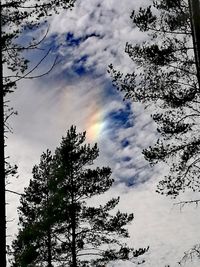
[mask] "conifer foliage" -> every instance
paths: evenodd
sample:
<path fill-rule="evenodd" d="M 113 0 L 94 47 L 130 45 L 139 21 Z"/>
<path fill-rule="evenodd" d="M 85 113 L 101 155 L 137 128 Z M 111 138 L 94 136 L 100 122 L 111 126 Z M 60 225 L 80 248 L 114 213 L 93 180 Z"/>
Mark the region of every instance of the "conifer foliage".
<path fill-rule="evenodd" d="M 194 55 L 194 48 L 193 41 L 195 40 L 192 28 L 191 6 L 190 1 L 180 0 L 159 0 L 154 2 L 151 6 L 141 8 L 136 13 L 134 10 L 131 16 L 134 26 L 138 27 L 140 31 L 149 36 L 149 41 L 132 45 L 127 43 L 126 48 L 126 52 L 135 64 L 135 68 L 132 73 L 124 74 L 114 69 L 112 64 L 109 69 L 112 75 L 114 83 L 118 89 L 125 93 L 125 98 L 133 100 L 131 101 L 144 103 L 145 107 L 152 105 L 155 111 L 152 115 L 153 120 L 157 123 L 158 127 L 159 138 L 156 143 L 143 151 L 144 157 L 152 164 L 163 162 L 167 163 L 170 167 L 169 174 L 158 184 L 158 192 L 175 197 L 180 193 L 188 189 L 198 192 L 200 191 L 199 173 L 200 167 L 200 127 L 199 123 L 200 111 L 200 99 L 198 77 L 198 65 Z"/>
<path fill-rule="evenodd" d="M 60 145 L 55 151 L 54 157 L 49 150 L 42 154 L 40 164 L 33 168 L 33 177 L 30 183 L 21 199 L 21 206 L 19 207 L 20 221 L 20 229 L 16 239 L 13 243 L 14 259 L 12 263 L 12 267 L 35 266 L 58 266 L 87 267 L 91 266 L 100 267 L 113 260 L 129 260 L 134 257 L 144 254 L 149 248 L 135 250 L 129 247 L 123 242 L 124 238 L 130 237 L 125 226 L 133 220 L 133 214 L 129 214 L 118 211 L 114 214 L 110 212 L 118 205 L 119 198 L 113 198 L 103 205 L 95 206 L 91 206 L 87 202 L 90 198 L 104 193 L 112 186 L 111 169 L 108 167 L 91 167 L 98 156 L 99 152 L 96 143 L 93 147 L 85 143 L 86 133 L 76 133 L 76 128 L 72 126 L 65 137 L 63 137 Z"/>
<path fill-rule="evenodd" d="M 0 83 L 1 87 L 0 94 L 0 152 L 1 156 L 0 161 L 0 209 L 1 213 L 0 224 L 0 238 L 2 243 L 1 245 L 0 256 L 1 266 L 6 267 L 6 211 L 5 188 L 7 183 L 6 178 L 9 176 L 15 176 L 17 171 L 17 166 L 11 166 L 8 158 L 5 154 L 5 136 L 7 132 L 12 132 L 12 128 L 8 123 L 10 116 L 17 113 L 10 106 L 8 98 L 8 94 L 14 91 L 17 87 L 19 81 L 26 79 L 31 79 L 40 77 L 50 72 L 57 62 L 57 58 L 54 59 L 50 68 L 44 73 L 39 72 L 35 73 L 51 52 L 50 49 L 42 54 L 41 46 L 47 35 L 48 31 L 47 29 L 42 38 L 38 39 L 45 25 L 48 29 L 47 17 L 57 14 L 63 9 L 70 9 L 73 7 L 75 0 L 2 0 L 0 3 L 0 39 L 1 43 L 0 50 Z M 37 63 L 30 62 L 28 58 L 28 54 L 33 52 L 39 51 L 39 58 Z M 37 33 L 33 35 L 34 31 Z M 27 32 L 29 36 L 27 37 Z"/>
<path fill-rule="evenodd" d="M 69 9 L 73 7 L 75 0 L 43 0 L 45 1 L 37 0 L 3 0 L 1 3 L 1 46 L 2 60 L 4 71 L 2 79 L 4 95 L 14 90 L 18 81 L 22 79 L 30 79 L 35 77 L 34 71 L 41 63 L 43 59 L 37 63 L 39 65 L 28 69 L 30 61 L 24 56 L 24 53 L 30 52 L 39 49 L 46 36 L 45 34 L 39 41 L 33 33 L 32 37 L 24 38 L 23 42 L 18 39 L 23 38 L 27 32 L 33 32 L 39 28 L 43 28 L 47 23 L 48 17 L 56 13 L 58 14 L 62 9 Z M 4 73 L 6 69 L 8 73 Z"/>

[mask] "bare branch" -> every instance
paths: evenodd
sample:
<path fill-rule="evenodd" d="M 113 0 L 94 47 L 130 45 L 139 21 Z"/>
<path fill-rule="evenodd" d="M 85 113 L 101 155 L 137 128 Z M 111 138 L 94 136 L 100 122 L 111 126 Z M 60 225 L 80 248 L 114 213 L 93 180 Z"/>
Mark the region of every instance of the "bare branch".
<path fill-rule="evenodd" d="M 186 205 L 191 204 L 196 204 L 196 208 L 197 207 L 200 201 L 200 199 L 197 199 L 195 200 L 182 201 L 180 202 L 174 203 L 174 205 L 180 205 L 180 208 L 182 208 Z"/>
<path fill-rule="evenodd" d="M 16 191 L 6 189 L 5 191 L 10 193 L 22 196 L 24 195 L 21 193 L 16 192 Z"/>
<path fill-rule="evenodd" d="M 185 252 L 183 258 L 180 260 L 179 265 L 183 265 L 181 264 L 184 263 L 189 260 L 191 260 L 192 261 L 194 257 L 200 258 L 200 244 L 197 244 L 194 246 L 189 250 Z"/>
<path fill-rule="evenodd" d="M 41 50 L 45 50 L 41 48 L 36 47 L 38 46 L 44 41 L 47 36 L 49 32 L 49 26 L 48 26 L 46 31 L 43 37 L 38 42 L 30 44 L 29 46 L 25 47 L 12 47 L 1 50 L 4 52 L 11 50 L 13 51 L 14 50 L 20 51 L 25 50 L 34 49 Z"/>
<path fill-rule="evenodd" d="M 48 51 L 42 59 L 37 63 L 35 67 L 34 67 L 28 72 L 24 75 L 22 76 L 18 75 L 8 76 L 4 77 L 4 79 L 11 78 L 18 78 L 13 82 L 18 82 L 19 80 L 26 79 L 33 79 L 42 77 L 46 75 L 51 72 L 51 70 L 60 62 L 57 62 L 58 57 L 57 55 L 52 65 L 48 71 L 42 74 L 33 76 L 27 76 L 30 74 L 36 69 L 39 67 L 39 66 L 45 59 L 48 55 L 50 53 L 51 49 L 48 50 Z M 5 85 L 7 85 L 6 83 Z"/>
<path fill-rule="evenodd" d="M 177 34 L 183 35 L 187 34 L 185 35 L 190 35 L 193 33 L 189 32 L 185 32 L 171 31 L 166 30 L 159 28 L 161 29 L 157 29 L 149 27 L 146 29 L 149 30 L 156 32 L 160 32 L 161 34 L 161 32 L 165 34 L 167 33 L 168 34 L 174 34 L 178 35 Z"/>
<path fill-rule="evenodd" d="M 37 4 L 32 6 L 22 6 L 18 3 L 20 2 L 13 2 L 11 3 L 1 4 L 1 8 L 14 8 L 19 9 L 17 8 L 26 9 L 34 9 L 43 7 L 48 6 L 50 6 L 50 3 L 44 4 L 40 4 L 42 5 Z"/>

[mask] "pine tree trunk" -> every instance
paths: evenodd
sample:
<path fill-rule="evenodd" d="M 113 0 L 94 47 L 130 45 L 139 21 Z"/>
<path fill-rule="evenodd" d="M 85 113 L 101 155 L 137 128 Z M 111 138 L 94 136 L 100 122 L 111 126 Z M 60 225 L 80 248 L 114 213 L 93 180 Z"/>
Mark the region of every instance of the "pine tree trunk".
<path fill-rule="evenodd" d="M 72 232 L 72 267 L 77 267 L 77 263 L 76 252 L 76 247 L 75 232 L 75 227 L 73 227 Z"/>
<path fill-rule="evenodd" d="M 52 263 L 52 253 L 51 238 L 51 230 L 49 227 L 47 235 L 48 235 L 47 239 L 48 237 L 47 243 L 48 241 L 47 247 L 48 245 L 48 258 L 47 261 L 48 259 L 48 263 L 47 267 L 52 267 L 53 266 Z"/>
<path fill-rule="evenodd" d="M 1 242 L 0 257 L 0 262 L 2 267 L 6 267 L 6 211 L 5 190 L 5 165 L 4 139 L 4 106 L 3 85 L 3 76 L 2 55 L 2 44 L 1 42 L 0 61 L 0 81 L 1 85 L 0 92 L 0 214 L 1 212 L 0 221 L 0 238 Z M 0 40 L 2 40 L 2 30 L 1 19 L 0 22 Z M 2 12 L 2 8 L 0 4 L 0 16 Z"/>
<path fill-rule="evenodd" d="M 74 200 L 74 195 L 72 191 L 71 193 L 72 200 L 71 215 L 72 231 L 72 267 L 77 267 L 77 263 L 76 248 L 76 210 Z M 72 187 L 74 186 L 73 183 L 73 177 L 72 180 Z"/>
<path fill-rule="evenodd" d="M 76 248 L 76 218 L 74 203 L 72 205 L 72 267 L 77 267 L 77 263 Z"/>
<path fill-rule="evenodd" d="M 193 40 L 194 50 L 196 66 L 197 71 L 197 75 L 199 87 L 200 89 L 200 1 L 198 0 L 189 0 L 190 13 L 191 21 L 192 36 Z"/>

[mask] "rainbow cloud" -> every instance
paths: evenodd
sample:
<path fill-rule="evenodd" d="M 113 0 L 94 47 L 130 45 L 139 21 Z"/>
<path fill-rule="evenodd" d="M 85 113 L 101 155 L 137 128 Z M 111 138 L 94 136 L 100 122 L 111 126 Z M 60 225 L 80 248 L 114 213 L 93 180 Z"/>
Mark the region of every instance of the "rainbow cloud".
<path fill-rule="evenodd" d="M 86 129 L 87 137 L 89 141 L 95 141 L 100 138 L 104 128 L 106 124 L 106 123 L 104 120 L 104 116 L 103 112 L 100 108 L 95 105 L 96 106 L 92 107 L 89 117 L 86 124 Z"/>

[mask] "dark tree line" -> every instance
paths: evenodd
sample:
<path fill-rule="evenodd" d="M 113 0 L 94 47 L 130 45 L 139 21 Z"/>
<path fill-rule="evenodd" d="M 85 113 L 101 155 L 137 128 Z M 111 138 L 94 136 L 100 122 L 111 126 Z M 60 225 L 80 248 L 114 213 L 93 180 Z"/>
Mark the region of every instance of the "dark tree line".
<path fill-rule="evenodd" d="M 1 213 L 0 224 L 0 231 L 1 247 L 0 256 L 1 266 L 6 266 L 6 217 L 5 196 L 6 178 L 10 175 L 15 175 L 17 170 L 17 166 L 11 166 L 9 159 L 5 157 L 5 134 L 11 130 L 11 128 L 8 123 L 9 117 L 15 113 L 6 97 L 8 93 L 13 92 L 17 86 L 17 82 L 23 79 L 29 79 L 36 78 L 34 72 L 48 55 L 50 52 L 49 50 L 34 67 L 29 68 L 29 61 L 24 57 L 24 53 L 39 49 L 40 45 L 47 35 L 45 34 L 41 41 L 34 38 L 25 45 L 18 42 L 18 38 L 22 36 L 25 31 L 32 31 L 42 26 L 47 21 L 47 17 L 59 12 L 61 9 L 68 9 L 73 7 L 75 0 L 63 0 L 59 1 L 55 0 L 46 1 L 34 0 L 36 1 L 24 0 L 5 0 L 0 2 L 0 13 L 1 17 L 0 32 L 1 47 L 0 56 L 0 66 L 1 64 L 0 77 L 1 88 L 0 95 L 0 149 L 1 153 L 0 166 L 0 172 L 1 176 L 0 181 L 0 209 Z M 52 67 L 56 64 L 56 60 L 52 63 Z M 45 75 L 45 73 L 38 75 L 39 76 Z M 53 68 L 51 68 L 47 72 L 48 72 Z"/>
<path fill-rule="evenodd" d="M 33 176 L 21 199 L 21 205 L 19 208 L 19 223 L 20 229 L 16 239 L 13 243 L 12 250 L 13 248 L 14 258 L 12 262 L 12 267 L 42 266 L 46 266 L 50 267 L 55 266 L 90 267 L 88 266 L 103 267 L 107 262 L 118 260 L 129 260 L 145 253 L 149 248 L 135 250 L 127 246 L 123 239 L 129 237 L 126 227 L 133 219 L 133 214 L 129 214 L 118 211 L 113 214 L 113 210 L 119 202 L 119 197 L 110 199 L 105 205 L 91 206 L 86 202 L 93 197 L 102 194 L 109 190 L 113 183 L 111 176 L 111 169 L 108 167 L 91 167 L 98 156 L 99 152 L 96 143 L 93 147 L 84 143 L 85 141 L 85 133 L 76 133 L 76 128 L 72 126 L 65 137 L 63 137 L 60 145 L 55 151 L 55 156 L 48 150 L 42 154 L 39 165 L 34 166 L 33 171 Z"/>

